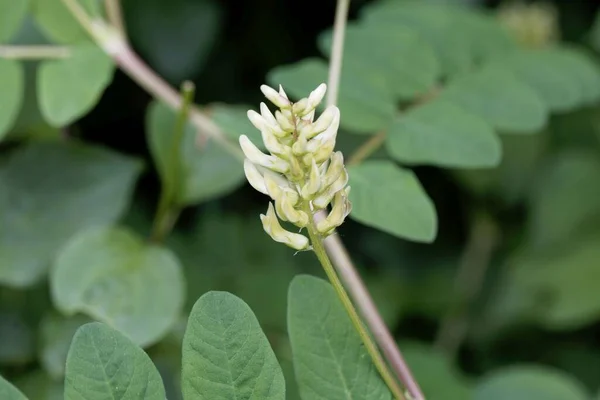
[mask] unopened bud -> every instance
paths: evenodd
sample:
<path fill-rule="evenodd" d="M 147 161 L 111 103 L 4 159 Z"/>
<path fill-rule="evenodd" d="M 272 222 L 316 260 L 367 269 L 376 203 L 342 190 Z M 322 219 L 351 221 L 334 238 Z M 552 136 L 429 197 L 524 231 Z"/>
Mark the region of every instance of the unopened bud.
<path fill-rule="evenodd" d="M 341 190 L 345 187 L 348 181 L 348 176 L 347 172 L 344 167 L 341 175 L 336 180 L 333 184 L 326 188 L 318 197 L 313 200 L 313 204 L 316 208 L 320 209 L 324 208 L 329 204 L 336 193 Z"/>
<path fill-rule="evenodd" d="M 314 159 L 313 159 L 310 173 L 309 178 L 305 185 L 301 188 L 301 196 L 305 199 L 309 200 L 313 198 L 320 189 L 321 187 L 321 179 L 317 165 Z"/>
<path fill-rule="evenodd" d="M 317 224 L 317 229 L 321 234 L 329 233 L 336 228 L 341 225 L 344 221 L 350 210 L 348 210 L 351 206 L 348 200 L 346 195 L 346 191 L 342 190 L 335 194 L 333 202 L 333 206 L 331 211 L 328 216 Z"/>
<path fill-rule="evenodd" d="M 276 111 L 275 113 L 275 117 L 279 125 L 284 131 L 289 132 L 293 132 L 295 128 L 292 122 L 292 121 L 281 112 L 280 111 Z"/>
<path fill-rule="evenodd" d="M 309 239 L 300 234 L 290 232 L 283 229 L 279 223 L 272 204 L 270 202 L 266 215 L 261 214 L 260 216 L 265 232 L 274 240 L 278 242 L 283 243 L 297 250 L 306 250 L 309 246 Z"/>
<path fill-rule="evenodd" d="M 253 163 L 281 173 L 285 173 L 289 171 L 290 167 L 290 164 L 281 159 L 274 156 L 270 156 L 263 153 L 254 145 L 246 135 L 241 135 L 239 138 L 240 145 L 246 157 Z"/>
<path fill-rule="evenodd" d="M 261 85 L 260 89 L 267 99 L 269 100 L 278 107 L 283 109 L 287 108 L 291 108 L 291 104 L 287 96 L 283 90 L 280 85 L 280 91 L 279 93 L 274 89 L 266 85 Z"/>

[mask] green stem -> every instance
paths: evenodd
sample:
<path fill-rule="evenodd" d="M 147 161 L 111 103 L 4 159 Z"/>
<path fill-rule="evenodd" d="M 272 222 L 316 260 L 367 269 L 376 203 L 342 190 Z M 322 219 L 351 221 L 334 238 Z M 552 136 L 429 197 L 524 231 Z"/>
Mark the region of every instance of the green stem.
<path fill-rule="evenodd" d="M 151 237 L 151 241 L 162 242 L 171 230 L 179 214 L 180 210 L 176 203 L 176 197 L 181 185 L 180 179 L 181 175 L 180 166 L 180 152 L 191 107 L 193 100 L 195 89 L 193 83 L 187 81 L 182 84 L 181 93 L 183 101 L 177 117 L 168 155 L 164 165 L 165 169 L 162 179 L 162 188 Z"/>
<path fill-rule="evenodd" d="M 375 344 L 363 324 L 354 306 L 337 275 L 324 247 L 321 236 L 316 227 L 314 220 L 314 215 L 308 202 L 305 202 L 303 207 L 305 212 L 310 216 L 310 221 L 307 227 L 310 240 L 314 251 L 335 291 L 350 318 L 374 364 L 384 381 L 397 400 L 407 400 L 398 383 L 394 378 Z"/>

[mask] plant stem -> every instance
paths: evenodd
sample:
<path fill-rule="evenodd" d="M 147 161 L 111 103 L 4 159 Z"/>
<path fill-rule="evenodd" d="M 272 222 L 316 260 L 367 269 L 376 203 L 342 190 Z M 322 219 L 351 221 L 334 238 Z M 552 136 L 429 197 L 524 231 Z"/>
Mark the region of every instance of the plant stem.
<path fill-rule="evenodd" d="M 44 45 L 26 46 L 15 46 L 10 45 L 6 46 L 0 46 L 0 58 L 10 59 L 27 60 L 50 59 L 61 59 L 70 57 L 71 53 L 70 49 L 65 46 Z"/>
<path fill-rule="evenodd" d="M 310 217 L 310 221 L 307 227 L 310 240 L 314 251 L 335 291 L 350 318 L 374 364 L 383 379 L 396 399 L 401 400 L 407 400 L 396 380 L 393 376 L 368 332 L 364 326 L 354 306 L 337 275 L 333 266 L 325 250 L 321 236 L 317 230 L 314 220 L 314 216 L 309 203 L 305 201 L 303 209 Z"/>
<path fill-rule="evenodd" d="M 467 333 L 469 322 L 469 309 L 479 294 L 493 253 L 497 247 L 499 240 L 498 228 L 490 217 L 482 214 L 477 214 L 472 223 L 468 241 L 463 252 L 455 280 L 454 291 L 455 301 L 442 321 L 438 333 L 435 346 L 453 359 L 456 355 Z"/>
<path fill-rule="evenodd" d="M 349 158 L 347 165 L 355 165 L 359 164 L 370 156 L 381 147 L 384 142 L 386 138 L 386 132 L 384 131 L 373 136 L 363 143 Z"/>
<path fill-rule="evenodd" d="M 180 189 L 180 179 L 181 175 L 180 166 L 180 152 L 189 116 L 190 107 L 193 102 L 195 88 L 192 82 L 187 81 L 183 83 L 181 90 L 183 101 L 179 111 L 170 146 L 169 152 L 164 166 L 165 170 L 162 177 L 162 188 L 156 215 L 151 236 L 151 240 L 155 242 L 162 242 L 171 230 L 179 214 L 179 208 L 175 203 L 177 194 Z"/>
<path fill-rule="evenodd" d="M 355 267 L 341 239 L 336 235 L 331 235 L 323 241 L 325 247 L 344 283 L 358 307 L 369 329 L 397 377 L 406 388 L 411 398 L 415 400 L 421 400 L 425 398 L 417 382 L 414 378 L 395 341 L 388 329 Z M 333 105 L 337 104 L 337 94 L 339 90 L 342 65 L 345 30 L 349 4 L 350 0 L 338 0 L 334 25 L 333 39 L 329 70 L 328 92 L 334 94 L 327 97 L 327 105 Z M 324 211 L 320 211 L 314 216 L 318 219 L 322 219 L 326 216 Z"/>
<path fill-rule="evenodd" d="M 120 34 L 124 38 L 126 38 L 126 32 L 124 20 L 121 7 L 120 6 L 120 0 L 105 0 L 105 7 L 108 19 L 110 23 Z"/>

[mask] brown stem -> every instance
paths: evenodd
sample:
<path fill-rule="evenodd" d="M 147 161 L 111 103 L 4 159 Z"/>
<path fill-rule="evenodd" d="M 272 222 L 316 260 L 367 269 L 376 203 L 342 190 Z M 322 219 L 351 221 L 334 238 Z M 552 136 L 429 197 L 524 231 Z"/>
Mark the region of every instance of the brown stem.
<path fill-rule="evenodd" d="M 373 136 L 363 143 L 349 158 L 347 165 L 351 166 L 359 164 L 370 156 L 382 146 L 385 141 L 387 135 L 385 131 L 383 131 Z"/>

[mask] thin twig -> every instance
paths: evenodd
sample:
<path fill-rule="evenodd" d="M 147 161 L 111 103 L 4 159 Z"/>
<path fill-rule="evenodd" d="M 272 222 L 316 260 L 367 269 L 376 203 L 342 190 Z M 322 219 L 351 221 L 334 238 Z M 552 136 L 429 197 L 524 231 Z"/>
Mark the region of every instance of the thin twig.
<path fill-rule="evenodd" d="M 466 336 L 468 328 L 470 307 L 479 295 L 483 284 L 486 272 L 490 264 L 491 257 L 499 242 L 499 233 L 497 227 L 492 219 L 484 215 L 477 215 L 471 226 L 468 242 L 463 252 L 455 280 L 454 293 L 455 302 L 441 322 L 436 341 L 435 346 L 450 357 L 454 358 Z"/>
<path fill-rule="evenodd" d="M 9 59 L 27 60 L 50 59 L 62 59 L 70 57 L 71 52 L 68 46 L 43 45 L 21 46 L 6 45 L 8 46 L 0 46 L 0 58 Z"/>
<path fill-rule="evenodd" d="M 363 143 L 349 158 L 347 164 L 350 166 L 359 164 L 370 156 L 376 151 L 380 148 L 385 141 L 387 135 L 385 131 L 383 131 L 373 136 Z"/>
<path fill-rule="evenodd" d="M 343 244 L 337 235 L 332 235 L 324 240 L 325 247 L 345 285 L 359 309 L 365 321 L 387 360 L 399 379 L 406 388 L 412 399 L 423 400 L 424 396 L 395 342 L 357 271 Z M 330 66 L 327 104 L 332 105 L 336 103 L 339 89 L 342 66 L 344 38 L 347 17 L 350 0 L 338 0 L 334 27 L 332 51 L 330 59 Z M 325 214 L 321 211 L 315 216 L 319 219 L 324 218 Z"/>
<path fill-rule="evenodd" d="M 105 0 L 105 7 L 108 19 L 110 23 L 120 34 L 123 38 L 127 39 L 126 33 L 126 29 L 121 7 L 120 0 Z"/>

